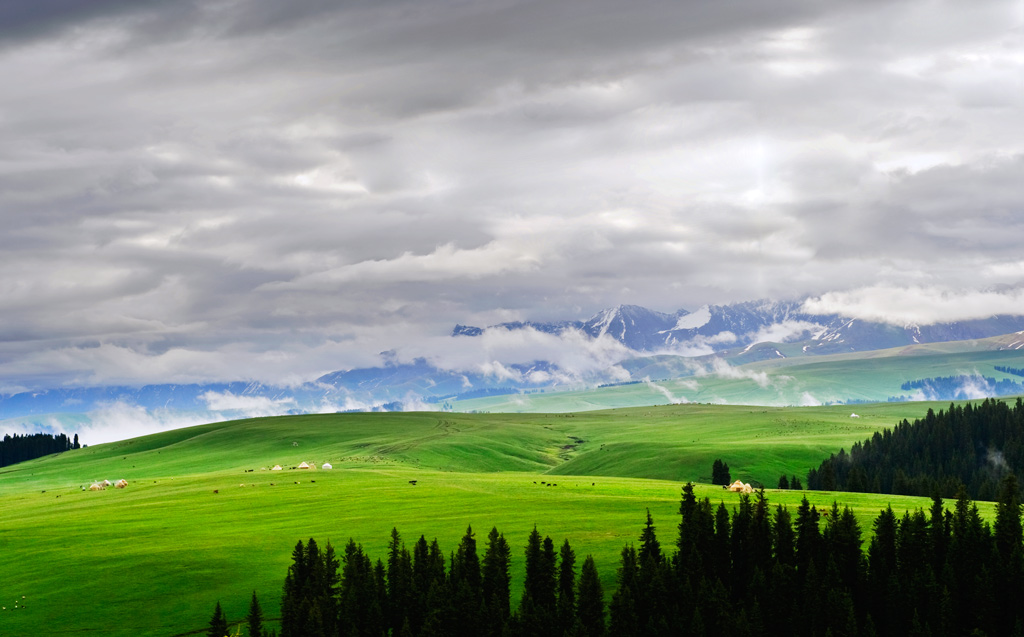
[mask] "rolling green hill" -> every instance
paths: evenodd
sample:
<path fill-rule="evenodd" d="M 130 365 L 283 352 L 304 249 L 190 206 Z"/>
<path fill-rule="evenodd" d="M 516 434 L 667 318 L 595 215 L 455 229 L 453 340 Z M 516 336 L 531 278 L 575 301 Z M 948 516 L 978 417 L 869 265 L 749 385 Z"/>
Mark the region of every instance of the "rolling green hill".
<path fill-rule="evenodd" d="M 380 558 L 393 525 L 410 545 L 422 534 L 451 551 L 469 524 L 482 540 L 493 524 L 506 534 L 514 549 L 513 579 L 522 580 L 522 549 L 532 525 L 559 542 L 567 536 L 580 556 L 593 553 L 608 593 L 613 587 L 618 554 L 624 543 L 636 540 L 649 507 L 665 543 L 673 542 L 682 480 L 708 481 L 712 461 L 719 456 L 729 463 L 734 477 L 773 484 L 780 473 L 803 475 L 829 453 L 898 420 L 920 416 L 929 404 L 858 405 L 859 418 L 850 418 L 850 407 L 764 408 L 688 405 L 568 414 L 481 415 L 432 413 L 296 416 L 217 423 L 82 449 L 7 467 L 0 476 L 0 602 L 0 634 L 178 635 L 202 629 L 219 599 L 231 620 L 240 620 L 255 589 L 270 617 L 276 616 L 284 576 L 295 541 L 312 537 L 342 546 L 351 536 Z M 923 505 L 920 499 L 856 494 L 809 493 L 812 501 L 825 506 L 835 497 L 855 508 L 868 532 L 872 517 L 889 502 L 899 509 Z M 93 480 L 129 480 L 124 490 L 83 491 Z M 697 493 L 732 502 L 738 497 L 717 487 L 700 486 Z M 771 502 L 796 505 L 802 492 L 772 492 Z M 334 464 L 330 471 L 290 469 L 303 461 Z"/>

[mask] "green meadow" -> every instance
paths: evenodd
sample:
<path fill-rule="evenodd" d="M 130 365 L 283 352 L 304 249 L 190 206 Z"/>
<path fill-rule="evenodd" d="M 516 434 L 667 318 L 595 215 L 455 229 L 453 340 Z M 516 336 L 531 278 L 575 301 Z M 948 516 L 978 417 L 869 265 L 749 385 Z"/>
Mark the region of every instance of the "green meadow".
<path fill-rule="evenodd" d="M 382 558 L 393 526 L 410 546 L 422 534 L 450 552 L 470 524 L 482 549 L 489 528 L 496 525 L 514 547 L 513 579 L 522 585 L 522 549 L 533 526 L 559 543 L 568 537 L 579 557 L 593 553 L 608 595 L 613 588 L 619 550 L 637 538 L 649 508 L 665 545 L 674 542 L 681 485 L 696 480 L 698 495 L 733 504 L 739 496 L 707 484 L 715 457 L 728 462 L 734 478 L 774 485 L 781 473 L 803 476 L 825 456 L 898 421 L 948 404 L 903 403 L 858 405 L 853 419 L 850 407 L 779 408 L 682 405 L 561 414 L 457 414 L 436 412 L 294 416 L 216 423 L 68 452 L 0 469 L 0 635 L 176 635 L 202 632 L 218 599 L 231 620 L 242 620 L 254 589 L 269 617 L 277 617 L 283 580 L 295 542 L 313 537 L 342 547 L 350 537 L 363 544 L 373 558 Z M 899 511 L 929 504 L 918 498 L 806 491 L 816 505 L 847 504 L 859 514 L 867 536 L 873 517 L 890 502 Z M 770 502 L 794 507 L 806 492 L 768 490 Z M 126 490 L 82 491 L 96 480 L 128 480 Z M 330 470 L 291 469 L 304 461 L 335 466 Z"/>

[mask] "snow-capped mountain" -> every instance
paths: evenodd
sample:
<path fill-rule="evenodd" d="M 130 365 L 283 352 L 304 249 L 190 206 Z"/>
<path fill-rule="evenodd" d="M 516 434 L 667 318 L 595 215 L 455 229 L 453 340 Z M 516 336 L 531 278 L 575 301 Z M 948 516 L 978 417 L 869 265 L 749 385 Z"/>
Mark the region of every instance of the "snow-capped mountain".
<path fill-rule="evenodd" d="M 675 352 L 692 353 L 700 349 L 717 352 L 747 347 L 762 342 L 804 342 L 803 353 L 810 355 L 872 350 L 914 344 L 986 338 L 1024 329 L 1024 316 L 1000 316 L 984 319 L 919 326 L 913 325 L 898 326 L 830 314 L 814 314 L 803 311 L 801 301 L 754 301 L 725 305 L 705 305 L 691 312 L 682 309 L 670 315 L 634 305 L 624 305 L 602 311 L 586 321 L 566 321 L 550 323 L 519 322 L 499 324 L 486 329 L 516 330 L 532 328 L 545 333 L 558 334 L 568 330 L 577 330 L 594 339 L 608 336 L 639 353 Z M 452 336 L 480 336 L 485 328 L 457 325 Z"/>

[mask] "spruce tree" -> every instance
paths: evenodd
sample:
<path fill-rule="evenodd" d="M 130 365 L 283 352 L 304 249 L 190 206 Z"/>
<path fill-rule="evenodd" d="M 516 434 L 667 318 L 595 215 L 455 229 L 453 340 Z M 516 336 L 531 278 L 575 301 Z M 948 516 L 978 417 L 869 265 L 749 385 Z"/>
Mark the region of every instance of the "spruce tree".
<path fill-rule="evenodd" d="M 223 612 L 219 600 L 216 604 L 214 613 L 209 623 L 209 628 L 207 632 L 208 637 L 224 637 L 228 636 L 228 622 Z"/>
<path fill-rule="evenodd" d="M 491 637 L 501 637 L 503 631 L 507 626 L 510 615 L 510 573 L 511 549 L 504 537 L 494 526 L 488 536 L 487 543 L 482 563 L 482 590 L 484 606 L 484 633 Z"/>
<path fill-rule="evenodd" d="M 996 518 L 993 527 L 993 536 L 997 558 L 995 563 L 997 567 L 995 583 L 998 596 L 996 626 L 1000 634 L 1010 634 L 1017 620 L 1017 598 L 1024 585 L 1024 552 L 1021 513 L 1021 498 L 1018 482 L 1014 474 L 1009 474 L 1003 480 L 1000 486 L 1000 493 L 996 508 Z"/>
<path fill-rule="evenodd" d="M 535 526 L 528 539 L 526 550 L 526 570 L 523 595 L 521 599 L 518 620 L 524 634 L 540 637 L 554 634 L 556 627 L 556 602 L 555 557 L 552 540 L 548 537 L 542 540 Z"/>
<path fill-rule="evenodd" d="M 583 563 L 581 570 L 578 589 L 578 622 L 581 628 L 581 635 L 588 637 L 603 637 L 605 630 L 604 594 L 592 555 L 587 555 Z"/>
<path fill-rule="evenodd" d="M 402 626 L 406 623 L 413 604 L 413 576 L 411 558 L 402 541 L 397 528 L 393 528 L 388 548 L 387 579 L 388 594 L 386 605 L 386 613 L 392 633 L 396 635 L 400 633 Z"/>
<path fill-rule="evenodd" d="M 576 594 L 575 554 L 566 538 L 560 550 L 560 558 L 558 572 L 558 593 L 556 605 L 556 613 L 558 624 L 559 634 L 564 634 L 572 628 L 576 614 Z"/>
<path fill-rule="evenodd" d="M 452 558 L 449 574 L 453 610 L 454 615 L 460 619 L 454 627 L 454 635 L 463 635 L 470 637 L 478 635 L 482 620 L 483 601 L 480 563 L 477 553 L 475 536 L 470 526 L 468 528 Z"/>
<path fill-rule="evenodd" d="M 252 596 L 248 613 L 246 617 L 246 624 L 248 637 L 264 637 L 264 633 L 262 625 L 263 617 L 263 613 L 257 598 L 256 592 L 254 589 Z"/>
<path fill-rule="evenodd" d="M 636 550 L 631 544 L 624 547 L 621 554 L 621 564 L 618 574 L 618 586 L 612 597 L 611 603 L 609 607 L 610 619 L 610 633 L 617 636 L 628 637 L 638 637 L 642 634 L 641 619 L 638 608 L 641 594 L 639 582 L 639 573 Z"/>

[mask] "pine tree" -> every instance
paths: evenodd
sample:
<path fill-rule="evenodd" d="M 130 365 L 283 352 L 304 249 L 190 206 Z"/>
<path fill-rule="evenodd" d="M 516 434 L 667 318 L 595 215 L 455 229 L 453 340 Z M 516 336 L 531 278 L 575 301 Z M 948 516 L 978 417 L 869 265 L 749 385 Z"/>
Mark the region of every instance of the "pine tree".
<path fill-rule="evenodd" d="M 556 611 L 559 634 L 564 634 L 570 630 L 576 616 L 576 596 L 575 554 L 567 538 L 561 547 L 558 574 L 558 595 L 556 605 Z"/>
<path fill-rule="evenodd" d="M 528 539 L 526 550 L 526 571 L 523 596 L 521 600 L 518 618 L 522 631 L 526 634 L 541 637 L 554 634 L 556 625 L 556 604 L 555 557 L 552 540 L 548 537 L 542 540 L 535 526 Z"/>
<path fill-rule="evenodd" d="M 507 627 L 510 616 L 510 573 L 511 551 L 508 543 L 494 526 L 488 536 L 487 543 L 482 563 L 482 590 L 484 606 L 484 634 L 490 637 L 501 637 L 503 630 Z"/>
<path fill-rule="evenodd" d="M 642 634 L 640 622 L 641 618 L 638 609 L 638 605 L 640 594 L 637 555 L 635 548 L 631 544 L 624 547 L 621 554 L 621 564 L 618 574 L 618 587 L 613 595 L 609 608 L 610 620 L 609 630 L 612 635 L 624 637 L 638 637 Z"/>
<path fill-rule="evenodd" d="M 393 528 L 388 548 L 387 579 L 388 595 L 386 605 L 386 613 L 392 633 L 397 635 L 408 620 L 408 616 L 413 605 L 413 578 L 411 558 L 402 541 L 397 528 Z"/>
<path fill-rule="evenodd" d="M 249 637 L 264 637 L 264 633 L 262 625 L 263 617 L 263 613 L 257 598 L 256 592 L 254 589 L 248 613 L 246 619 L 247 633 Z"/>
<path fill-rule="evenodd" d="M 604 594 L 592 555 L 587 555 L 583 563 L 581 570 L 578 589 L 578 622 L 581 628 L 581 634 L 587 637 L 603 637 L 605 629 Z"/>
<path fill-rule="evenodd" d="M 997 558 L 996 563 L 997 568 L 995 583 L 999 598 L 997 602 L 997 628 L 1001 634 L 1010 634 L 1018 618 L 1016 600 L 1024 585 L 1024 545 L 1024 532 L 1022 532 L 1020 489 L 1015 475 L 1009 474 L 1003 480 L 1000 486 L 1000 495 L 996 507 L 996 518 L 993 527 L 993 536 Z"/>
<path fill-rule="evenodd" d="M 454 627 L 454 635 L 477 636 L 481 622 L 481 613 L 483 609 L 482 582 L 480 564 L 477 553 L 475 535 L 469 526 L 451 560 L 449 575 L 454 615 L 460 619 Z"/>
<path fill-rule="evenodd" d="M 789 480 L 785 474 L 780 476 L 778 483 L 778 489 L 782 489 L 787 490 L 790 488 L 790 484 Z"/>
<path fill-rule="evenodd" d="M 306 562 L 306 551 L 301 539 L 292 551 L 292 563 L 289 567 L 285 580 L 281 608 L 281 637 L 300 637 L 301 633 L 300 616 L 300 608 L 303 597 L 303 588 L 308 577 L 308 568 Z"/>
<path fill-rule="evenodd" d="M 227 637 L 229 629 L 227 620 L 223 612 L 219 600 L 216 604 L 214 613 L 209 623 L 209 628 L 207 632 L 208 637 Z"/>

